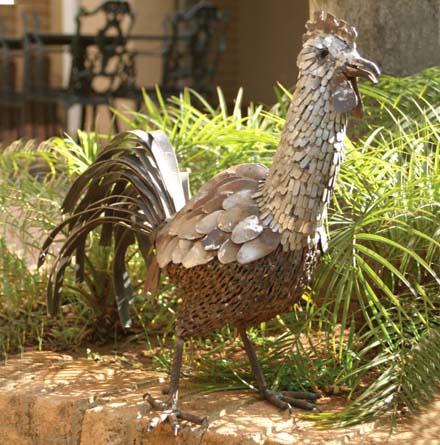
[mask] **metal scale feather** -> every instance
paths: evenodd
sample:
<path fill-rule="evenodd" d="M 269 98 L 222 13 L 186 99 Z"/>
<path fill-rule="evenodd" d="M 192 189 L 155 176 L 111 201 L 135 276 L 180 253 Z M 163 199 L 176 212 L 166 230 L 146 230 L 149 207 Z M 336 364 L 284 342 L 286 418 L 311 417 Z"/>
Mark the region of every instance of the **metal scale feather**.
<path fill-rule="evenodd" d="M 238 180 L 259 181 L 244 185 L 230 195 L 228 191 L 228 181 L 223 181 L 223 195 L 219 200 L 217 184 L 205 186 L 211 202 L 218 201 L 208 209 L 218 215 L 209 218 L 215 220 L 213 231 L 222 242 L 209 249 L 202 249 L 202 245 L 209 236 L 209 231 L 204 231 L 204 238 L 200 238 L 195 261 L 189 262 L 169 259 L 165 264 L 170 280 L 176 284 L 183 296 L 177 322 L 177 335 L 183 338 L 201 334 L 229 323 L 243 329 L 270 319 L 278 314 L 289 311 L 302 294 L 321 255 L 326 249 L 326 236 L 322 226 L 325 208 L 329 201 L 342 158 L 343 138 L 345 133 L 346 113 L 336 113 L 330 102 L 330 80 L 334 74 L 334 67 L 314 55 L 312 60 L 309 52 L 317 50 L 305 47 L 298 58 L 298 65 L 301 73 L 288 112 L 285 125 L 273 163 L 268 171 L 259 170 L 259 175 L 243 175 L 239 168 L 232 168 L 230 173 L 237 175 L 229 184 Z M 244 245 L 263 243 L 262 254 L 252 261 L 242 261 Z M 250 240 L 240 230 L 242 226 L 251 225 L 250 218 L 261 229 Z M 187 213 L 184 208 L 174 219 L 177 226 L 184 216 L 190 222 L 196 213 L 190 205 Z M 223 214 L 232 211 L 240 215 L 226 227 L 220 224 Z M 224 245 L 232 251 L 231 260 L 224 264 L 221 254 Z M 272 244 L 264 251 L 264 236 L 260 233 L 272 235 Z M 230 209 L 227 203 L 240 193 L 243 194 Z M 158 244 L 159 250 L 163 245 L 163 238 Z M 237 239 L 246 241 L 241 247 Z"/>

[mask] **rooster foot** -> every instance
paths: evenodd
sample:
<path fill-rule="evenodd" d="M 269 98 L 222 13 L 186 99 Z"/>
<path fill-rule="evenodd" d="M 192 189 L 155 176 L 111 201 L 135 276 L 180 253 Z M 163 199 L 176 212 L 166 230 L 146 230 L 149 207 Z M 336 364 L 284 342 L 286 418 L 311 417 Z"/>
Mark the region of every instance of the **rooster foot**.
<path fill-rule="evenodd" d="M 281 409 L 285 410 L 289 410 L 291 412 L 293 408 L 298 408 L 303 410 L 312 411 L 320 411 L 315 402 L 319 398 L 321 398 L 319 394 L 310 392 L 294 391 L 282 391 L 277 393 L 267 390 L 263 393 L 263 396 L 268 402 Z"/>
<path fill-rule="evenodd" d="M 166 403 L 155 399 L 148 393 L 144 395 L 144 399 L 148 402 L 152 409 L 161 413 L 151 419 L 147 427 L 147 432 L 151 431 L 162 423 L 167 421 L 171 424 L 171 428 L 174 435 L 176 437 L 180 429 L 180 425 L 178 419 L 184 420 L 193 423 L 193 424 L 207 426 L 208 424 L 208 417 L 200 417 L 190 413 L 184 412 L 177 408 L 175 403 L 170 402 Z"/>

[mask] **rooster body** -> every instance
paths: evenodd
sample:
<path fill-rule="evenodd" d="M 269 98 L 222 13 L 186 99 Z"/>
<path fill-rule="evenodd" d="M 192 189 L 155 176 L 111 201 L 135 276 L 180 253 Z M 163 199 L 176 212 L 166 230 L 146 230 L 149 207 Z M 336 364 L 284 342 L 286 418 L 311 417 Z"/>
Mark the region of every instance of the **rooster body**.
<path fill-rule="evenodd" d="M 307 25 L 303 48 L 298 57 L 299 76 L 279 145 L 270 169 L 258 164 L 244 164 L 232 167 L 211 179 L 190 200 L 173 148 L 163 133 L 134 131 L 118 135 L 71 188 L 62 208 L 73 215 L 52 232 L 43 247 L 41 262 L 58 232 L 67 225 L 71 233 L 62 248 L 51 272 L 48 295 L 50 312 L 55 312 L 59 305 L 64 270 L 71 256 L 76 256 L 78 279 L 82 275 L 87 234 L 101 224 L 103 244 L 115 243 L 114 282 L 119 312 L 124 326 L 130 326 L 129 307 L 131 291 L 124 264 L 125 251 L 136 240 L 148 266 L 147 286 L 151 293 L 157 292 L 161 271 L 167 273 L 182 295 L 176 326 L 176 344 L 168 401 L 164 406 L 149 397 L 152 407 L 167 409 L 168 415 L 152 419 L 151 428 L 168 417 L 176 432 L 179 417 L 198 423 L 203 421 L 181 412 L 177 407 L 179 375 L 185 339 L 230 324 L 238 328 L 251 364 L 260 394 L 270 402 L 281 408 L 299 407 L 314 410 L 316 397 L 313 393 L 273 393 L 268 390 L 252 344 L 246 334 L 246 329 L 288 311 L 300 298 L 327 244 L 323 222 L 342 158 L 347 115 L 351 111 L 359 115 L 362 107 L 355 77 L 364 76 L 375 82 L 379 71 L 373 63 L 361 58 L 355 49 L 355 29 L 327 14 L 322 13 Z"/>
<path fill-rule="evenodd" d="M 167 268 L 171 281 L 177 284 L 184 298 L 176 324 L 176 334 L 183 338 L 203 334 L 213 329 L 223 327 L 227 322 L 242 330 L 257 325 L 291 309 L 296 298 L 301 295 L 307 283 L 305 276 L 309 276 L 313 269 L 316 258 L 314 252 L 307 257 L 303 252 L 287 253 L 277 248 L 273 253 L 248 265 L 241 265 L 236 262 L 224 266 L 218 262 L 192 267 L 189 272 L 182 266 L 171 264 Z"/>
<path fill-rule="evenodd" d="M 296 250 L 283 249 L 280 235 L 262 220 L 257 195 L 267 176 L 267 169 L 260 165 L 245 164 L 233 167 L 212 179 L 178 214 L 159 231 L 156 244 L 159 266 L 165 268 L 170 279 L 179 289 L 183 299 L 177 319 L 176 334 L 183 338 L 202 334 L 228 323 L 243 329 L 271 319 L 276 315 L 290 310 L 295 300 L 300 297 L 307 283 L 320 252 L 316 245 L 302 246 Z"/>

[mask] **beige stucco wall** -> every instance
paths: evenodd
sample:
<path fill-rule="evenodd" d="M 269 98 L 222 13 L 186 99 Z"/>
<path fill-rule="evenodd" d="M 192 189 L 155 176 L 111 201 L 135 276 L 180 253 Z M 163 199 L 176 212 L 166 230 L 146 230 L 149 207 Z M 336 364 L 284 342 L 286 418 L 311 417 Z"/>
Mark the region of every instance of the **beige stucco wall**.
<path fill-rule="evenodd" d="M 245 99 L 271 104 L 274 100 L 274 86 L 278 81 L 287 86 L 291 86 L 295 83 L 297 75 L 296 58 L 301 46 L 301 37 L 304 31 L 304 25 L 308 17 L 308 0 L 240 0 L 240 9 L 238 25 L 239 35 L 238 57 L 239 61 L 238 84 L 245 86 Z"/>
<path fill-rule="evenodd" d="M 301 45 L 301 38 L 309 12 L 307 0 L 213 0 L 229 16 L 229 24 L 227 36 L 227 49 L 222 58 L 217 77 L 217 82 L 223 89 L 227 98 L 231 101 L 235 96 L 239 87 L 244 86 L 244 103 L 251 101 L 271 104 L 275 101 L 274 87 L 278 81 L 289 87 L 295 83 L 297 74 L 296 65 L 296 57 Z"/>
<path fill-rule="evenodd" d="M 174 9 L 174 0 L 155 0 L 151 1 L 139 0 L 135 0 L 134 5 L 137 15 L 135 24 L 133 30 L 133 34 L 163 34 L 164 30 L 163 25 L 166 16 L 172 13 Z M 138 60 L 138 84 L 143 85 L 152 86 L 160 82 L 162 71 L 162 61 L 160 57 L 156 56 L 140 56 Z M 163 48 L 163 42 L 154 41 L 152 42 L 145 42 L 137 43 L 134 49 L 138 50 L 160 52 Z"/>

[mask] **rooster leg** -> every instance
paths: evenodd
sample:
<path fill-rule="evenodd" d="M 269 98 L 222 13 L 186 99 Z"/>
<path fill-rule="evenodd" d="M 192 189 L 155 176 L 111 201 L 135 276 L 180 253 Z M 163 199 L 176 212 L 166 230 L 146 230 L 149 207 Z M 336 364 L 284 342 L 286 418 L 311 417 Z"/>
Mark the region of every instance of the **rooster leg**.
<path fill-rule="evenodd" d="M 162 423 L 167 420 L 169 421 L 174 435 L 177 435 L 180 428 L 178 420 L 179 419 L 185 420 L 200 425 L 207 425 L 207 417 L 199 417 L 192 414 L 181 411 L 177 406 L 178 400 L 178 393 L 179 379 L 183 353 L 184 342 L 182 338 L 178 337 L 176 342 L 171 373 L 170 385 L 166 392 L 166 393 L 170 395 L 167 402 L 156 401 L 148 392 L 144 397 L 153 409 L 161 412 L 157 416 L 150 420 L 146 431 L 150 431 Z"/>
<path fill-rule="evenodd" d="M 263 373 L 255 351 L 255 348 L 248 336 L 245 329 L 240 329 L 239 331 L 252 368 L 253 374 L 256 380 L 258 389 L 262 397 L 272 404 L 283 410 L 287 408 L 290 412 L 293 406 L 294 407 L 306 410 L 317 410 L 315 403 L 316 399 L 320 398 L 319 394 L 308 392 L 298 392 L 288 391 L 276 393 L 270 391 L 267 387 Z"/>

